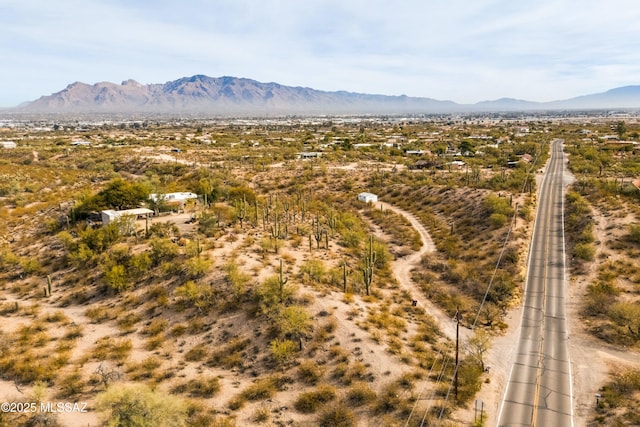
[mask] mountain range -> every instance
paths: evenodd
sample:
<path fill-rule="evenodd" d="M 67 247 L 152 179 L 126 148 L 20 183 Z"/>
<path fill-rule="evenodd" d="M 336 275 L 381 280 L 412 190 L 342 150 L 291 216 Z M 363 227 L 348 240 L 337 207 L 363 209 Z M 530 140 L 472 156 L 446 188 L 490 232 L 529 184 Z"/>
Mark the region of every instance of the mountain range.
<path fill-rule="evenodd" d="M 507 98 L 470 104 L 464 104 L 421 97 L 376 95 L 339 91 L 331 92 L 302 87 L 294 87 L 273 83 L 263 83 L 250 79 L 225 76 L 217 78 L 200 75 L 196 75 L 164 83 L 143 85 L 133 80 L 128 80 L 121 83 L 102 82 L 91 85 L 79 82 L 73 83 L 60 91 L 23 104 L 10 110 L 33 113 L 191 113 L 217 115 L 256 115 L 269 116 L 287 114 L 383 114 L 481 112 L 562 110 L 617 109 L 640 109 L 640 86 L 628 86 L 616 88 L 606 92 L 550 102 L 535 102 Z"/>

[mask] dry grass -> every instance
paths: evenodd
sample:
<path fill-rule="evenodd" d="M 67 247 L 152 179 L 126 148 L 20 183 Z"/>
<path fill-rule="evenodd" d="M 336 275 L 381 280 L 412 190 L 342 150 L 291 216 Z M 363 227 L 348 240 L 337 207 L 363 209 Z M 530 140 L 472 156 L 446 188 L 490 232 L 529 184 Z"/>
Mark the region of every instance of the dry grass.
<path fill-rule="evenodd" d="M 0 311 L 16 328 L 2 330 L 1 369 L 28 387 L 36 381 L 47 381 L 59 396 L 92 400 L 107 382 L 147 382 L 190 400 L 188 425 L 225 425 L 267 422 L 282 426 L 291 422 L 286 413 L 256 404 L 260 400 L 278 398 L 304 408 L 295 418 L 320 425 L 355 425 L 355 419 L 383 419 L 390 425 L 401 419 L 408 397 L 395 398 L 386 390 L 376 393 L 382 379 L 393 381 L 388 369 L 370 363 L 373 350 L 398 371 L 428 366 L 442 337 L 420 324 L 428 322 L 426 316 L 403 306 L 408 296 L 399 293 L 389 265 L 393 257 L 409 254 L 421 244 L 414 229 L 399 214 L 363 209 L 354 196 L 363 189 L 375 190 L 420 216 L 422 222 L 429 225 L 444 258 L 431 260 L 445 268 L 430 270 L 422 286 L 446 309 L 457 303 L 472 309 L 478 289 L 473 277 L 462 276 L 466 265 L 449 265 L 449 257 L 483 265 L 492 263 L 500 230 L 481 213 L 482 221 L 468 222 L 463 213 L 471 206 L 482 207 L 482 192 L 468 187 L 483 184 L 511 186 L 507 181 L 490 183 L 491 175 L 466 184 L 463 170 L 413 174 L 402 167 L 415 161 L 397 150 L 354 150 L 342 146 L 311 163 L 294 159 L 304 145 L 338 138 L 354 141 L 361 137 L 382 142 L 400 131 L 384 121 L 356 125 L 337 121 L 312 125 L 192 123 L 147 123 L 142 126 L 105 124 L 82 134 L 70 129 L 34 135 L 28 130 L 0 130 L 4 137 L 28 140 L 30 147 L 7 152 L 0 163 L 0 221 L 0 283 L 4 283 Z M 148 236 L 141 221 L 136 234 L 89 227 L 83 215 L 106 207 L 90 204 L 116 177 L 160 191 L 192 191 L 207 195 L 211 205 L 186 205 L 184 214 L 152 219 Z M 376 248 L 377 258 L 371 295 L 365 297 L 361 268 L 371 225 L 385 231 Z M 280 258 L 292 293 L 259 295 L 260 284 L 278 272 Z M 270 356 L 269 344 L 276 339 L 303 345 L 278 367 Z M 421 141 L 423 132 L 434 132 L 436 125 L 406 123 L 402 130 L 410 140 Z M 300 306 L 310 322 L 302 327 L 283 321 L 283 310 Z M 329 316 L 312 313 L 311 306 L 332 307 L 343 301 L 351 307 L 347 314 L 328 308 Z M 76 137 L 89 138 L 97 144 L 87 150 L 70 148 L 67 142 Z M 120 374 L 105 382 L 95 379 L 97 364 Z M 463 131 L 444 123 L 452 140 L 475 126 Z M 496 165 L 495 153 L 471 162 Z M 42 296 L 48 274 L 52 277 L 52 296 Z M 465 283 L 459 294 L 451 291 L 451 282 L 461 279 Z M 169 146 L 180 146 L 183 152 L 166 160 Z M 454 219 L 456 232 L 450 237 L 448 218 Z M 257 141 L 248 158 L 247 140 Z M 287 375 L 273 375 L 274 369 L 285 369 Z M 342 265 L 347 267 L 345 292 Z M 348 385 L 345 396 L 335 390 Z M 11 243 L 2 240 L 11 229 Z M 216 143 L 200 144 L 206 138 Z"/>

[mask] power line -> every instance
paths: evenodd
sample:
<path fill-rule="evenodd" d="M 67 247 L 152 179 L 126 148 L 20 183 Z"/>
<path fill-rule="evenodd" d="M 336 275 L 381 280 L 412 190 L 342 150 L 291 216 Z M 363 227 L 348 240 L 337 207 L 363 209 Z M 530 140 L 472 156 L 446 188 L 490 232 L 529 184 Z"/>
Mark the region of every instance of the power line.
<path fill-rule="evenodd" d="M 444 375 L 451 359 L 447 354 L 445 361 L 444 359 L 443 361 L 443 365 L 438 378 L 436 382 L 436 386 L 443 379 Z M 429 404 L 425 410 L 423 417 L 421 421 L 420 427 L 423 427 L 426 420 L 426 418 L 430 410 L 431 410 L 432 404 Z M 430 401 L 432 402 L 435 398 L 436 388 L 434 387 L 430 396 Z"/>
<path fill-rule="evenodd" d="M 427 378 L 423 384 L 423 385 L 410 412 L 406 421 L 403 427 L 407 427 L 412 415 L 415 410 L 420 399 L 420 397 L 424 391 L 425 387 L 426 389 L 427 382 L 432 373 L 435 366 L 439 357 L 444 354 L 443 353 L 443 349 L 441 348 L 437 356 L 435 357 L 430 369 L 427 375 Z"/>

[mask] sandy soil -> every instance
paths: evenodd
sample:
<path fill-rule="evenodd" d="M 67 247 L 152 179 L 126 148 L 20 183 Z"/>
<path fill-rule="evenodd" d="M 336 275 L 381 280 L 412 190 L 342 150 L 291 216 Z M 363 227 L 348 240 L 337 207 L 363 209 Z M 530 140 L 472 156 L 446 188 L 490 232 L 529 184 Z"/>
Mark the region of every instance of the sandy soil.
<path fill-rule="evenodd" d="M 573 385 L 574 412 L 574 426 L 585 426 L 591 417 L 595 402 L 595 395 L 611 373 L 622 366 L 640 368 L 640 354 L 635 351 L 617 349 L 602 342 L 588 332 L 583 322 L 580 314 L 587 285 L 594 280 L 596 272 L 595 262 L 586 276 L 571 276 L 567 271 L 567 299 L 566 303 Z M 497 416 L 515 354 L 522 311 L 520 307 L 516 307 L 507 314 L 505 321 L 509 327 L 503 336 L 496 337 L 488 354 L 486 363 L 491 366 L 489 378 L 490 383 L 485 383 L 477 396 L 478 401 L 483 401 L 488 426 L 497 425 Z M 594 240 L 604 242 L 606 238 L 605 233 L 608 223 L 603 215 L 594 208 Z M 459 420 L 467 422 L 473 419 L 473 404 L 472 407 L 459 412 Z M 573 177 L 566 172 L 565 185 L 573 183 Z M 602 245 L 597 247 L 596 260 L 603 249 Z M 542 175 L 538 173 L 537 178 L 539 188 Z M 531 235 L 533 223 L 526 234 Z"/>
<path fill-rule="evenodd" d="M 640 355 L 629 351 L 622 351 L 606 346 L 588 333 L 580 321 L 579 313 L 584 292 L 594 275 L 569 280 L 567 311 L 569 324 L 573 373 L 575 426 L 584 426 L 595 403 L 595 394 L 612 370 L 621 365 L 640 366 Z M 313 316 L 322 311 L 330 313 L 337 323 L 332 343 L 337 342 L 357 360 L 368 366 L 379 387 L 386 383 L 385 378 L 392 379 L 412 369 L 387 352 L 385 342 L 375 343 L 368 333 L 355 324 L 366 317 L 366 305 L 357 298 L 347 303 L 339 293 L 324 294 L 314 293 L 315 301 L 311 308 Z M 491 368 L 487 376 L 489 382 L 484 384 L 477 397 L 484 402 L 486 425 L 495 425 L 497 413 L 514 355 L 521 313 L 520 307 L 510 310 L 505 319 L 508 328 L 505 334 L 495 338 L 485 361 Z M 455 340 L 455 326 L 450 313 L 445 313 L 425 297 L 420 289 L 411 279 L 411 271 L 418 266 L 423 255 L 436 250 L 428 231 L 414 215 L 381 201 L 382 208 L 405 216 L 420 234 L 423 244 L 419 251 L 392 262 L 392 269 L 400 287 L 407 291 L 435 320 L 441 331 L 451 340 Z M 73 322 L 83 326 L 83 335 L 76 344 L 73 355 L 74 359 L 86 353 L 100 337 L 117 335 L 120 331 L 111 322 L 104 324 L 92 324 L 84 314 L 86 307 L 58 307 L 44 300 L 41 304 L 41 312 L 62 310 Z M 303 419 L 292 409 L 292 403 L 300 389 L 294 388 L 278 395 L 267 404 L 271 408 L 281 408 L 281 420 Z M 98 415 L 91 410 L 86 414 L 60 414 L 59 419 L 64 426 L 98 426 Z M 18 388 L 11 382 L 1 381 L 0 386 L 0 397 L 3 401 L 25 399 L 31 391 Z M 226 373 L 223 388 L 230 397 L 252 381 L 233 373 Z M 134 347 L 130 360 L 139 360 L 149 354 L 143 349 L 144 343 L 137 334 L 130 334 Z M 185 235 L 193 225 L 188 223 L 191 212 L 160 219 L 174 221 Z M 250 425 L 250 414 L 263 403 L 255 403 L 238 412 L 238 425 Z M 453 414 L 462 423 L 471 423 L 474 414 L 473 404 Z M 7 316 L 3 321 L 3 332 L 15 330 L 26 318 Z M 213 250 L 213 257 L 223 262 L 224 254 L 241 244 L 241 238 L 235 242 Z M 607 219 L 596 211 L 596 240 L 603 240 Z M 246 267 L 262 264 L 256 257 L 243 256 L 241 262 Z M 300 262 L 308 256 L 304 251 L 292 251 L 288 254 Z M 156 158 L 163 161 L 177 161 L 174 156 L 162 154 Z M 469 329 L 460 328 L 462 340 L 470 335 Z M 98 365 L 92 361 L 86 372 L 95 370 Z M 416 384 L 416 390 L 421 390 L 424 384 Z M 270 274 L 267 268 L 260 274 Z"/>
<path fill-rule="evenodd" d="M 568 285 L 568 295 L 567 312 L 569 320 L 570 342 L 574 382 L 574 412 L 576 425 L 585 425 L 595 405 L 595 395 L 600 387 L 606 382 L 608 375 L 623 367 L 640 369 L 640 353 L 636 350 L 620 349 L 602 342 L 589 333 L 585 324 L 581 320 L 582 301 L 588 285 L 593 282 L 596 277 L 596 264 L 594 263 L 586 275 L 576 276 L 571 276 Z M 606 229 L 611 221 L 595 208 L 593 213 L 595 241 L 606 242 Z M 604 249 L 604 245 L 598 245 L 596 252 L 595 259 L 599 259 L 599 255 Z"/>
<path fill-rule="evenodd" d="M 618 349 L 607 345 L 590 334 L 581 319 L 580 312 L 587 285 L 595 279 L 596 267 L 594 263 L 588 275 L 578 277 L 567 275 L 567 314 L 572 364 L 574 406 L 574 426 L 585 426 L 591 417 L 595 402 L 595 395 L 611 373 L 622 366 L 640 368 L 640 354 L 635 351 Z M 522 310 L 519 305 L 508 312 L 504 320 L 508 327 L 504 335 L 495 337 L 485 362 L 490 368 L 487 379 L 477 397 L 478 404 L 483 403 L 486 425 L 495 425 L 497 421 L 496 417 L 505 389 L 515 353 Z M 405 216 L 420 234 L 422 239 L 426 243 L 421 250 L 403 259 L 394 261 L 393 270 L 399 283 L 415 297 L 436 320 L 439 327 L 451 339 L 455 339 L 455 325 L 449 316 L 429 301 L 421 297 L 422 291 L 410 280 L 410 272 L 425 253 L 436 249 L 425 227 L 412 214 L 383 202 L 384 209 L 390 209 Z M 596 241 L 605 242 L 605 232 L 608 222 L 606 217 L 594 209 L 594 220 L 596 225 L 594 231 Z M 470 423 L 475 417 L 473 402 L 469 407 L 457 411 L 453 416 L 462 423 Z M 530 238 L 533 228 L 533 222 L 527 225 L 520 223 L 526 228 L 526 233 Z M 570 185 L 574 179 L 568 172 L 565 176 L 565 184 Z M 536 176 L 539 188 L 543 176 L 541 171 Z M 602 245 L 597 248 L 596 259 L 603 249 Z M 470 331 L 464 330 L 463 341 Z"/>
<path fill-rule="evenodd" d="M 392 263 L 392 269 L 397 280 L 400 286 L 409 292 L 413 299 L 417 301 L 417 306 L 422 307 L 433 317 L 440 330 L 451 340 L 455 340 L 456 328 L 451 315 L 444 312 L 424 296 L 420 287 L 414 283 L 411 277 L 412 270 L 418 266 L 423 256 L 436 250 L 435 244 L 427 230 L 414 215 L 397 207 L 384 202 L 378 202 L 383 209 L 388 209 L 403 216 L 410 221 L 412 225 L 420 235 L 423 244 L 419 251 L 415 252 L 408 256 L 397 259 Z M 468 333 L 463 330 L 463 334 Z"/>

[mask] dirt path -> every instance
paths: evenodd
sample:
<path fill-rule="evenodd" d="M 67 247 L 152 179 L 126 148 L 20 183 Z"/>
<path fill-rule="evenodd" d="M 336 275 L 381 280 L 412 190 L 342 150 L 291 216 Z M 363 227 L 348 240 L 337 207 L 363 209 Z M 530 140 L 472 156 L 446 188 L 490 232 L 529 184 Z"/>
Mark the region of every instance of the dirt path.
<path fill-rule="evenodd" d="M 382 209 L 387 209 L 405 217 L 419 234 L 422 241 L 422 247 L 417 251 L 408 256 L 397 259 L 392 262 L 392 270 L 400 286 L 409 292 L 413 299 L 417 301 L 417 305 L 424 308 L 426 312 L 432 316 L 440 330 L 451 340 L 455 340 L 456 331 L 455 324 L 452 320 L 453 314 L 445 313 L 438 307 L 425 297 L 421 288 L 412 280 L 411 275 L 412 270 L 418 267 L 422 258 L 425 254 L 435 252 L 436 248 L 434 243 L 429 233 L 422 223 L 412 214 L 397 207 L 384 202 L 378 202 Z M 468 331 L 461 328 L 461 336 L 468 335 Z"/>

